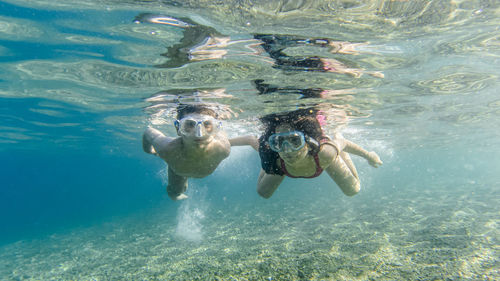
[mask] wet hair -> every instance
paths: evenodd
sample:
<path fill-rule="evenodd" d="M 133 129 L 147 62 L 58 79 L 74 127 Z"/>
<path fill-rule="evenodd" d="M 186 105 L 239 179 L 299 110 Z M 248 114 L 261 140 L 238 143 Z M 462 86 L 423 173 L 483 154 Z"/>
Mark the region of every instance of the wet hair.
<path fill-rule="evenodd" d="M 264 133 L 259 139 L 259 155 L 261 159 L 261 164 L 266 173 L 271 174 L 283 175 L 281 168 L 276 163 L 276 159 L 280 158 L 278 153 L 270 149 L 268 142 L 269 137 L 276 132 L 276 127 L 283 125 L 289 125 L 294 130 L 302 132 L 307 136 L 319 142 L 324 136 L 324 134 L 320 124 L 316 117 L 317 117 L 319 110 L 314 108 L 307 108 L 279 114 L 272 114 L 261 117 L 260 120 L 264 126 Z M 314 154 L 318 152 L 319 147 L 314 147 L 310 146 L 309 154 Z"/>
<path fill-rule="evenodd" d="M 182 104 L 177 107 L 177 119 L 179 120 L 190 114 L 198 114 L 207 115 L 213 117 L 217 119 L 218 117 L 217 113 L 212 109 L 208 107 L 201 104 Z"/>
<path fill-rule="evenodd" d="M 308 108 L 306 109 L 301 109 L 285 113 L 279 114 L 271 114 L 260 118 L 260 120 L 263 124 L 265 128 L 263 136 L 264 136 L 266 140 L 273 134 L 276 133 L 276 127 L 283 125 L 288 125 L 294 130 L 302 132 L 307 136 L 319 142 L 319 141 L 324 135 L 323 131 L 317 117 L 319 110 L 315 108 Z"/>

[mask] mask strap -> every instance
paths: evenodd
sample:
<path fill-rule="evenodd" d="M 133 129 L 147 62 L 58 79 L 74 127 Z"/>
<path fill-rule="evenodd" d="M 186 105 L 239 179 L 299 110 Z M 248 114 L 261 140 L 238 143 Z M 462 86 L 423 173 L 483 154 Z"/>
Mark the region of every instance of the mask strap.
<path fill-rule="evenodd" d="M 306 135 L 305 134 L 305 139 L 306 143 L 310 145 L 312 149 L 312 151 L 313 151 L 317 152 L 320 146 L 318 142 L 314 139 Z"/>
<path fill-rule="evenodd" d="M 178 136 L 181 136 L 179 129 L 180 128 L 180 124 L 179 120 L 175 120 L 174 123 L 174 127 L 175 125 L 176 131 Z"/>

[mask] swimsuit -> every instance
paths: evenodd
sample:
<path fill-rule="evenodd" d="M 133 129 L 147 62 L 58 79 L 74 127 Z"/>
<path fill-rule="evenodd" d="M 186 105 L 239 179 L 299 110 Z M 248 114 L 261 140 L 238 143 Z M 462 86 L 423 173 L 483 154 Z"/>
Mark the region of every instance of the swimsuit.
<path fill-rule="evenodd" d="M 316 165 L 316 173 L 311 176 L 294 176 L 290 174 L 289 173 L 286 169 L 285 163 L 283 159 L 280 156 L 281 169 L 284 174 L 289 177 L 294 178 L 314 178 L 319 176 L 323 171 L 323 170 L 320 165 L 319 161 L 319 157 L 317 153 L 316 155 L 315 153 L 314 158 Z"/>

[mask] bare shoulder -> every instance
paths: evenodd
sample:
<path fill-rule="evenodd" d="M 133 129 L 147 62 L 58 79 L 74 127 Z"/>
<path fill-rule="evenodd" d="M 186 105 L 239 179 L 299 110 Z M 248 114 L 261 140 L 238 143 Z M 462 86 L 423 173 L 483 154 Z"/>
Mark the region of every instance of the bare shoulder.
<path fill-rule="evenodd" d="M 160 157 L 164 159 L 166 159 L 175 152 L 181 150 L 182 148 L 182 141 L 180 137 L 176 137 L 178 138 L 166 138 L 159 140 L 157 144 L 158 146 L 157 152 L 158 152 Z"/>
<path fill-rule="evenodd" d="M 336 148 L 332 145 L 321 145 L 320 151 L 318 152 L 319 160 L 321 167 L 324 168 L 328 167 L 336 158 L 338 156 L 338 152 Z"/>

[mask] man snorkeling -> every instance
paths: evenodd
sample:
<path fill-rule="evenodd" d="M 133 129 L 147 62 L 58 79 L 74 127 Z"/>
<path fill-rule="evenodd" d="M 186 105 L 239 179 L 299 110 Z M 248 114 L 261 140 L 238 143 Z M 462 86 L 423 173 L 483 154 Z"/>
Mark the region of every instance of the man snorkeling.
<path fill-rule="evenodd" d="M 179 137 L 174 138 L 166 136 L 158 130 L 150 127 L 143 133 L 143 150 L 147 153 L 159 156 L 168 164 L 168 178 L 167 193 L 170 198 L 174 200 L 179 200 L 187 198 L 186 191 L 188 186 L 187 177 L 202 178 L 211 174 L 224 159 L 228 157 L 232 146 L 250 145 L 257 150 L 258 146 L 255 137 L 249 136 L 245 136 L 228 139 L 226 134 L 222 129 L 222 124 L 214 110 L 203 105 L 190 105 L 180 105 L 177 109 L 177 119 L 174 123 L 177 133 Z"/>

